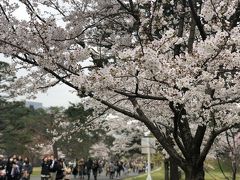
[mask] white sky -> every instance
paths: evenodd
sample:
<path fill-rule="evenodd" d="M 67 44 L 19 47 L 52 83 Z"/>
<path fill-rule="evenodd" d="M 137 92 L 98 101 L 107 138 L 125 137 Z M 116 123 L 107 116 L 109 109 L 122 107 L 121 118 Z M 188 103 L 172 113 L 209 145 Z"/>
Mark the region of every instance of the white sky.
<path fill-rule="evenodd" d="M 80 102 L 80 98 L 74 93 L 73 89 L 72 89 L 66 85 L 62 84 L 61 85 L 57 85 L 48 89 L 46 93 L 40 93 L 36 94 L 36 99 L 29 99 L 25 96 L 16 97 L 15 100 L 23 100 L 23 101 L 27 100 L 35 102 L 39 102 L 43 104 L 44 107 L 59 106 L 67 107 L 71 104 L 69 103 L 75 103 Z M 8 63 L 12 62 L 10 61 L 12 60 L 4 58 L 2 54 L 0 54 L 0 61 L 4 61 Z M 16 73 L 22 75 L 25 72 L 19 72 L 21 73 Z"/>
<path fill-rule="evenodd" d="M 59 106 L 67 107 L 71 104 L 69 103 L 75 103 L 80 102 L 80 98 L 78 97 L 77 97 L 76 93 L 73 93 L 71 88 L 65 85 L 58 85 L 56 86 L 51 88 L 45 93 L 39 93 L 35 96 L 38 98 L 34 99 L 28 99 L 25 97 L 17 97 L 16 100 L 29 100 L 35 102 L 40 102 L 42 103 L 44 107 Z"/>
<path fill-rule="evenodd" d="M 39 93 L 35 96 L 38 98 L 34 99 L 28 99 L 24 96 L 14 98 L 17 100 L 28 100 L 42 103 L 44 107 L 59 106 L 67 107 L 71 104 L 69 103 L 75 103 L 80 102 L 80 100 L 77 96 L 76 93 L 73 93 L 71 88 L 65 85 L 57 85 L 57 86 L 47 89 L 49 90 L 45 93 Z M 21 7 L 15 12 L 15 14 L 19 19 L 26 19 L 27 17 L 27 15 L 23 6 L 19 6 Z M 3 60 L 8 62 L 9 64 L 9 61 L 3 58 L 3 57 L 0 53 L 0 60 Z M 15 0 L 11 0 L 11 2 L 18 2 Z"/>

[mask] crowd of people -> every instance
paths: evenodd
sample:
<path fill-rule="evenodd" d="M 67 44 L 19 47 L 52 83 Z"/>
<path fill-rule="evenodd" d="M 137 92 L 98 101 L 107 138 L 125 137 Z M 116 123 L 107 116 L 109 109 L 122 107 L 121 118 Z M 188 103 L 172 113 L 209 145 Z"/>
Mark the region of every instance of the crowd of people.
<path fill-rule="evenodd" d="M 121 171 L 124 171 L 124 167 L 122 162 L 118 161 L 109 163 L 103 160 L 100 160 L 89 158 L 86 161 L 84 158 L 78 159 L 80 160 L 77 159 L 73 162 L 66 163 L 64 159 L 55 159 L 54 156 L 45 156 L 42 161 L 41 170 L 41 180 L 70 180 L 71 178 L 75 179 L 84 180 L 82 179 L 90 180 L 90 177 L 93 176 L 94 180 L 97 180 L 97 177 L 103 172 L 104 168 L 106 173 L 105 175 L 111 179 L 115 178 L 119 179 L 121 175 Z"/>
<path fill-rule="evenodd" d="M 86 160 L 83 158 L 77 159 L 73 162 L 66 162 L 63 158 L 57 159 L 52 155 L 44 156 L 41 162 L 41 173 L 40 171 L 41 180 L 84 180 L 82 179 L 90 180 L 90 177 L 93 176 L 94 180 L 97 180 L 98 176 L 102 175 L 111 179 L 119 179 L 124 171 L 125 175 L 130 172 L 130 168 L 134 172 L 138 171 L 138 173 L 142 169 L 138 162 L 108 161 L 104 160 L 100 160 L 89 158 Z M 20 156 L 14 155 L 6 159 L 0 154 L 0 180 L 29 180 L 33 170 L 31 163 L 29 162 L 29 158 L 25 157 L 24 159 Z"/>
<path fill-rule="evenodd" d="M 24 159 L 20 156 L 13 155 L 6 160 L 5 158 L 4 160 L 4 156 L 0 155 L 0 180 L 30 180 L 30 176 L 32 173 L 32 169 L 33 169 L 28 157 L 25 157 Z"/>

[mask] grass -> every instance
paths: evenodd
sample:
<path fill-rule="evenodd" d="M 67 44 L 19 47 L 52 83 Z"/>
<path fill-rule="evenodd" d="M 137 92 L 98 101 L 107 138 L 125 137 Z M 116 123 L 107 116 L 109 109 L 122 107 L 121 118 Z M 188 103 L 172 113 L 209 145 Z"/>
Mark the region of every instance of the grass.
<path fill-rule="evenodd" d="M 225 180 L 224 176 L 223 175 L 220 171 L 221 170 L 215 169 L 217 170 L 209 170 L 205 172 L 205 180 Z M 152 180 L 164 180 L 164 172 L 163 168 L 160 168 L 156 170 L 151 173 L 152 177 Z M 146 180 L 147 175 L 145 174 L 140 175 L 135 177 L 132 177 L 124 179 L 125 180 Z M 231 174 L 229 172 L 225 172 L 225 173 L 229 178 Z M 184 175 L 182 172 L 182 176 L 181 180 L 184 180 Z M 237 179 L 240 179 L 240 175 L 238 173 Z"/>
<path fill-rule="evenodd" d="M 160 168 L 155 170 L 151 173 L 152 179 L 153 180 L 163 180 L 164 178 L 164 170 L 163 172 L 162 168 Z M 135 177 L 132 177 L 124 179 L 125 180 L 146 180 L 147 175 L 145 174 L 140 175 Z"/>
<path fill-rule="evenodd" d="M 33 170 L 32 175 L 35 176 L 40 176 L 41 168 L 42 167 L 34 167 Z"/>

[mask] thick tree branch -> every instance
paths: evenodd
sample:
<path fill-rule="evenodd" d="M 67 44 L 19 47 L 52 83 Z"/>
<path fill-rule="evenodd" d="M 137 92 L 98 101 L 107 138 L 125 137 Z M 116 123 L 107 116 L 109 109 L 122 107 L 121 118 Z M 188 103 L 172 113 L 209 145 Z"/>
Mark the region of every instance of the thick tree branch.
<path fill-rule="evenodd" d="M 33 65 L 37 67 L 40 67 L 53 76 L 57 79 L 61 81 L 63 83 L 74 89 L 78 91 L 80 90 L 79 87 L 76 86 L 71 83 L 64 78 L 66 77 L 62 77 L 58 74 L 52 70 L 46 67 L 41 67 L 37 62 L 29 60 L 30 59 L 24 58 L 18 55 L 14 55 L 14 56 L 22 61 Z"/>
<path fill-rule="evenodd" d="M 20 47 L 17 45 L 10 42 L 6 41 L 2 39 L 0 39 L 0 42 L 7 45 L 12 46 L 12 47 L 17 49 L 21 51 L 25 51 L 20 53 L 25 53 L 40 57 L 42 57 L 42 56 L 33 52 L 32 52 L 25 48 L 21 47 Z"/>
<path fill-rule="evenodd" d="M 238 6 L 235 12 L 230 18 L 230 28 L 232 29 L 237 26 L 240 21 L 240 3 L 238 0 Z"/>
<path fill-rule="evenodd" d="M 213 130 L 210 135 L 205 146 L 204 147 L 200 155 L 200 157 L 198 161 L 198 164 L 202 164 L 206 158 L 207 155 L 212 146 L 212 144 L 213 144 L 216 137 L 223 132 L 227 131 L 229 129 L 239 126 L 239 124 L 233 124 L 235 125 L 227 126 L 223 127 L 217 130 Z"/>
<path fill-rule="evenodd" d="M 183 36 L 184 26 L 185 22 L 184 24 L 185 16 L 186 0 L 183 0 L 182 2 L 182 6 L 180 14 L 179 27 L 177 36 L 179 37 L 179 38 Z M 182 45 L 178 44 L 176 46 L 175 44 L 174 51 L 174 56 L 176 56 L 180 55 L 180 52 L 181 46 Z"/>
<path fill-rule="evenodd" d="M 171 102 L 170 101 L 169 106 L 172 111 L 174 115 L 173 120 L 174 127 L 173 131 L 173 135 L 174 139 L 182 153 L 187 160 L 189 157 L 188 153 L 187 152 L 189 144 L 189 143 L 188 139 L 185 139 L 186 135 L 185 136 L 185 131 L 180 131 L 180 133 L 179 135 L 178 129 L 179 129 L 183 130 L 183 126 L 182 128 L 180 128 L 181 124 L 180 126 L 181 121 L 180 123 L 182 117 L 181 112 L 178 111 L 174 106 L 173 102 Z M 180 135 L 183 140 L 184 146 L 183 145 L 179 138 Z M 188 138 L 192 138 L 190 137 L 192 136 L 188 137 Z"/>
<path fill-rule="evenodd" d="M 138 94 L 131 93 L 127 93 L 119 90 L 115 90 L 113 91 L 124 96 L 131 98 L 135 98 L 146 99 L 159 100 L 163 101 L 167 101 L 168 99 L 164 97 L 160 97 L 148 95 L 143 95 L 138 93 Z"/>
<path fill-rule="evenodd" d="M 122 7 L 127 11 L 130 13 L 132 13 L 132 11 L 126 6 L 128 5 L 125 5 L 122 1 L 118 0 L 117 1 L 121 6 Z"/>
<path fill-rule="evenodd" d="M 192 15 L 192 16 L 195 21 L 201 36 L 204 41 L 207 37 L 206 33 L 205 32 L 204 27 L 201 21 L 199 16 L 198 16 L 192 0 L 188 0 Z"/>
<path fill-rule="evenodd" d="M 56 63 L 58 67 L 62 68 L 62 69 L 67 71 L 68 72 L 77 76 L 80 76 L 80 74 L 78 74 L 78 73 L 74 71 L 69 68 L 68 68 L 63 65 L 59 63 Z"/>
<path fill-rule="evenodd" d="M 142 122 L 146 125 L 151 132 L 152 132 L 159 142 L 169 154 L 173 159 L 174 157 L 175 162 L 181 167 L 183 167 L 184 161 L 184 160 L 178 153 L 174 148 L 172 144 L 170 143 L 169 142 L 168 138 L 163 134 L 162 133 L 148 118 L 142 110 L 137 101 L 135 98 L 130 98 L 130 100 L 136 110 L 136 111 L 141 118 L 143 118 Z"/>
<path fill-rule="evenodd" d="M 92 95 L 91 97 L 96 100 L 110 108 L 114 110 L 130 117 L 141 121 L 143 120 L 141 117 L 131 112 L 118 107 L 117 106 L 110 103 L 102 99 L 95 97 Z"/>
<path fill-rule="evenodd" d="M 191 53 L 193 49 L 193 45 L 195 37 L 195 30 L 196 24 L 194 19 L 192 15 L 191 18 L 191 23 L 189 36 L 188 41 L 188 52 Z"/>
<path fill-rule="evenodd" d="M 240 97 L 236 97 L 236 98 L 228 100 L 223 100 L 219 102 L 211 104 L 210 106 L 205 107 L 205 109 L 210 109 L 212 107 L 226 104 L 239 103 L 240 101 Z M 221 100 L 220 98 L 219 100 Z"/>
<path fill-rule="evenodd" d="M 192 152 L 193 154 L 198 156 L 199 154 L 200 156 L 200 151 L 203 140 L 206 130 L 207 127 L 204 125 L 198 125 L 198 127 L 192 142 Z M 198 158 L 197 156 L 196 158 Z"/>

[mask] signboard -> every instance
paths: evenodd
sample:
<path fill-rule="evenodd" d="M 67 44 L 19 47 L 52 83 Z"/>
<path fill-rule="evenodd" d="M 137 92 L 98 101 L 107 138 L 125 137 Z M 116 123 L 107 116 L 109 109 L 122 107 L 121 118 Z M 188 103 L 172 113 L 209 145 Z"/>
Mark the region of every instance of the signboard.
<path fill-rule="evenodd" d="M 150 148 L 150 153 L 154 154 L 155 152 L 156 154 L 156 144 L 155 140 L 157 139 L 154 138 L 145 137 L 141 139 L 141 150 L 142 154 L 148 154 L 148 148 Z"/>

